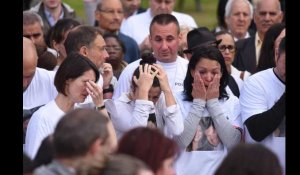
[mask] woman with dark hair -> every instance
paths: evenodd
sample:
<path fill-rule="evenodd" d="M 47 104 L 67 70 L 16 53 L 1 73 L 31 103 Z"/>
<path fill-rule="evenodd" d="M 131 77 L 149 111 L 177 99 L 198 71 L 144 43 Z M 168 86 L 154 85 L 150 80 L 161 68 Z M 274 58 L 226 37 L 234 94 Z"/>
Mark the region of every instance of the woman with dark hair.
<path fill-rule="evenodd" d="M 112 122 L 116 130 L 117 136 L 119 138 L 126 132 L 131 129 L 138 126 L 143 126 L 156 127 L 163 131 L 167 135 L 171 137 L 175 135 L 179 135 L 183 130 L 183 123 L 179 108 L 177 105 L 168 82 L 168 77 L 162 66 L 158 64 L 154 64 L 155 60 L 154 56 L 150 53 L 147 55 L 143 55 L 143 60 L 139 63 L 141 64 L 134 72 L 131 85 L 131 91 L 123 94 L 117 99 L 113 101 L 108 99 L 105 104 L 111 117 Z"/>
<path fill-rule="evenodd" d="M 68 55 L 59 68 L 55 76 L 54 84 L 58 92 L 56 98 L 38 109 L 32 116 L 28 124 L 25 141 L 25 150 L 30 158 L 34 158 L 40 146 L 43 139 L 50 134 L 52 134 L 57 123 L 65 113 L 74 109 L 76 103 L 82 103 L 86 98 L 89 94 L 92 97 L 93 101 L 96 106 L 101 106 L 104 104 L 102 90 L 95 82 L 97 82 L 99 78 L 99 72 L 96 66 L 87 58 L 77 53 L 73 53 Z M 100 111 L 105 113 L 107 112 L 102 110 Z"/>
<path fill-rule="evenodd" d="M 57 54 L 57 64 L 54 70 L 57 70 L 58 68 L 66 57 L 67 56 L 66 51 L 64 46 L 64 42 L 70 30 L 77 26 L 81 25 L 80 24 L 78 21 L 70 18 L 65 18 L 57 21 L 57 23 L 52 27 L 51 27 L 47 36 L 46 42 L 48 42 L 49 47 L 50 47 L 56 50 Z"/>
<path fill-rule="evenodd" d="M 270 27 L 267 31 L 264 38 L 265 38 L 262 44 L 258 63 L 256 72 L 257 72 L 268 69 L 269 68 L 275 67 L 275 42 L 276 40 L 279 36 L 284 30 L 284 37 L 285 35 L 285 24 L 283 23 L 277 23 Z M 280 43 L 280 42 L 281 41 L 277 42 Z M 283 37 L 282 35 L 281 38 Z"/>
<path fill-rule="evenodd" d="M 189 63 L 187 73 L 184 82 L 184 92 L 175 96 L 180 107 L 182 116 L 184 120 L 184 130 L 181 135 L 174 137 L 176 141 L 182 149 L 186 150 L 178 160 L 176 169 L 178 174 L 184 174 L 211 175 L 215 170 L 225 155 L 228 149 L 241 142 L 243 125 L 240 116 L 240 105 L 237 97 L 227 93 L 225 89 L 228 83 L 228 79 L 229 75 L 227 71 L 224 59 L 220 51 L 215 46 L 204 46 L 195 50 Z"/>
<path fill-rule="evenodd" d="M 157 175 L 175 175 L 175 172 L 173 166 L 175 160 L 179 154 L 180 151 L 178 146 L 175 141 L 163 135 L 159 130 L 145 127 L 137 127 L 125 133 L 119 142 L 119 146 L 117 152 L 118 153 L 130 155 L 134 157 L 138 158 L 145 162 L 153 171 Z"/>

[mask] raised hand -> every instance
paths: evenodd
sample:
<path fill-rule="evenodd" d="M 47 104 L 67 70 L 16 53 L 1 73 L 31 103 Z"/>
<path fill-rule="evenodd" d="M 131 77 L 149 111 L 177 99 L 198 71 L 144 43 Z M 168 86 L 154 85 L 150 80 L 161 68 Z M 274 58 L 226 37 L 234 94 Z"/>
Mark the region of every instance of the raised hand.
<path fill-rule="evenodd" d="M 133 77 L 133 79 L 138 88 L 137 89 L 137 99 L 144 99 L 148 100 L 148 93 L 150 89 L 152 86 L 154 77 L 157 73 L 158 72 L 154 73 L 156 72 L 150 73 L 152 72 L 151 69 L 152 66 L 148 64 L 145 64 L 144 67 L 144 69 L 142 65 L 139 66 L 139 72 L 140 74 L 138 80 L 136 76 Z"/>
<path fill-rule="evenodd" d="M 112 64 L 107 63 L 103 63 L 102 71 L 101 75 L 102 73 L 103 81 L 103 88 L 108 88 L 112 79 L 113 75 L 113 69 L 111 65 Z"/>
<path fill-rule="evenodd" d="M 161 89 L 163 92 L 169 91 L 171 90 L 168 82 L 168 78 L 166 73 L 162 66 L 158 64 L 153 64 L 152 68 L 156 71 L 152 73 L 157 73 L 156 76 L 159 80 Z"/>
<path fill-rule="evenodd" d="M 210 99 L 217 98 L 219 97 L 219 93 L 220 81 L 221 75 L 219 74 L 215 74 L 215 75 L 212 82 L 209 85 L 207 89 L 206 99 L 208 100 Z"/>
<path fill-rule="evenodd" d="M 95 105 L 96 106 L 102 106 L 104 104 L 103 99 L 103 89 L 98 85 L 94 82 L 90 80 L 86 82 L 86 89 L 89 94 L 92 98 L 93 102 Z"/>
<path fill-rule="evenodd" d="M 192 93 L 193 98 L 196 99 L 201 99 L 206 100 L 206 92 L 207 94 L 206 89 L 204 83 L 201 77 L 199 72 L 197 71 L 195 71 L 194 78 L 194 82 L 192 84 L 193 88 Z"/>

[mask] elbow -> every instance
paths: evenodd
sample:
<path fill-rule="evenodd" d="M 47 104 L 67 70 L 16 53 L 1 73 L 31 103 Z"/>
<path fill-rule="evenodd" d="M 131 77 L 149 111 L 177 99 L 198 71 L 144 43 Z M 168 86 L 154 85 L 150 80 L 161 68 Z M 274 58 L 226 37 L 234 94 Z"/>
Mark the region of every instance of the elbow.
<path fill-rule="evenodd" d="M 248 129 L 249 133 L 249 134 L 253 140 L 255 140 L 257 142 L 261 142 L 265 137 L 260 136 L 260 135 L 255 132 L 252 131 Z"/>

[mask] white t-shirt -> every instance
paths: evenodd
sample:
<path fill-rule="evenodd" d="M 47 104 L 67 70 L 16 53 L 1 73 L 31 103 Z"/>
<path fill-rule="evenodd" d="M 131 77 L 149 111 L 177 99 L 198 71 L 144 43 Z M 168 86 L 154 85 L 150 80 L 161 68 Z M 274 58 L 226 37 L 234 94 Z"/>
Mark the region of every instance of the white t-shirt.
<path fill-rule="evenodd" d="M 242 119 L 244 123 L 250 116 L 264 112 L 268 110 L 274 106 L 274 105 L 279 99 L 285 91 L 285 84 L 278 79 L 273 70 L 273 68 L 269 68 L 269 69 L 259 72 L 249 77 L 245 82 L 241 93 L 240 100 L 242 111 Z M 281 136 L 276 136 L 272 133 L 259 143 L 264 145 L 274 151 L 277 155 L 284 170 L 285 168 L 285 134 Z M 251 137 L 245 125 L 245 141 L 252 143 L 256 142 Z M 285 133 L 285 124 L 284 122 L 282 133 Z"/>
<path fill-rule="evenodd" d="M 31 109 L 38 106 L 43 105 L 47 103 L 55 98 L 57 94 L 57 91 L 54 85 L 54 81 L 55 73 L 54 71 L 50 71 L 40 68 L 37 67 L 33 78 L 27 89 L 23 93 L 23 109 Z"/>
<path fill-rule="evenodd" d="M 187 60 L 179 56 L 177 56 L 177 58 L 175 62 L 171 63 L 164 63 L 157 61 L 157 65 L 158 64 L 162 65 L 166 73 L 167 73 L 169 84 L 173 92 L 183 91 L 183 82 L 185 78 L 188 64 Z M 122 72 L 118 80 L 118 83 L 114 91 L 113 99 L 117 99 L 123 93 L 130 92 L 131 88 L 132 77 L 135 70 L 139 65 L 140 60 L 142 59 L 139 59 L 127 65 L 125 68 Z"/>
<path fill-rule="evenodd" d="M 40 146 L 43 139 L 54 132 L 55 126 L 56 126 L 58 122 L 65 113 L 59 108 L 55 102 L 55 100 L 52 100 L 44 106 L 43 106 L 36 111 L 32 116 L 28 124 L 25 141 L 25 151 L 32 160 L 35 156 Z"/>
<path fill-rule="evenodd" d="M 150 32 L 149 31 L 150 24 L 153 18 L 151 15 L 151 11 L 149 7 L 147 10 L 148 11 L 129 17 L 127 20 L 123 22 L 120 28 L 120 32 L 124 33 L 124 34 L 129 36 L 134 39 L 137 43 L 139 46 L 143 41 L 147 36 L 148 36 Z M 172 11 L 174 12 L 170 13 L 175 16 L 178 21 L 179 25 L 184 25 L 188 26 L 192 28 L 197 28 L 197 25 L 194 19 L 189 15 L 182 13 Z"/>
<path fill-rule="evenodd" d="M 179 158 L 175 164 L 175 167 L 177 175 L 213 175 L 215 171 L 226 155 L 227 153 L 227 148 L 219 141 L 218 145 L 213 147 L 209 144 L 207 144 L 208 140 L 205 135 L 202 139 L 201 143 L 203 143 L 203 147 L 198 147 L 198 150 L 189 152 L 183 150 Z M 242 122 L 240 114 L 240 106 L 238 98 L 236 96 L 229 94 L 229 100 L 219 100 L 224 116 L 232 125 L 238 127 L 242 128 Z M 187 114 L 191 111 L 192 103 L 194 102 L 183 101 L 183 97 L 182 93 L 176 93 L 176 100 L 180 108 L 182 115 L 184 119 L 189 115 Z M 199 124 L 199 125 L 202 130 L 204 121 L 210 121 L 206 119 L 208 119 L 210 115 L 205 107 L 203 114 L 203 116 Z"/>
<path fill-rule="evenodd" d="M 242 71 L 239 71 L 238 69 L 231 65 L 231 75 L 233 76 L 240 77 L 240 75 Z M 251 75 L 250 72 L 246 71 L 244 71 L 244 76 L 243 81 L 244 81 Z"/>
<path fill-rule="evenodd" d="M 161 130 L 166 136 L 170 137 L 181 134 L 184 128 L 183 123 L 182 117 L 181 117 L 179 108 L 177 105 L 173 105 L 166 108 L 164 95 L 162 91 L 159 99 L 155 105 L 154 105 L 152 101 L 144 100 L 137 100 L 133 101 L 128 98 L 129 93 L 123 93 L 118 99 L 114 100 L 109 100 L 105 101 L 106 108 L 110 114 L 111 119 L 117 134 L 117 138 L 120 139 L 124 133 L 135 127 L 142 126 L 146 127 L 150 113 L 155 113 L 156 118 L 157 128 Z"/>

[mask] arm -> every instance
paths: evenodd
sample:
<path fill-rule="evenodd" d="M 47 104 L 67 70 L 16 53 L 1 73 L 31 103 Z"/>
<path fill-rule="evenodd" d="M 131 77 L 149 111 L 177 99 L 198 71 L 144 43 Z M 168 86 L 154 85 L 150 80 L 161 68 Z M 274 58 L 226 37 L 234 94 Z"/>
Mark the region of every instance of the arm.
<path fill-rule="evenodd" d="M 162 111 L 163 112 L 159 112 L 158 117 L 162 117 L 165 121 L 166 122 L 165 124 L 173 136 L 174 135 L 178 135 L 183 132 L 184 128 L 183 122 L 180 110 L 179 111 L 179 106 L 177 105 L 171 89 L 168 82 L 168 78 L 162 66 L 154 63 L 153 68 L 156 70 L 157 74 L 156 76 L 159 80 L 161 89 L 163 92 L 163 97 L 159 99 L 157 107 L 158 107 L 158 111 Z M 159 124 L 162 126 L 163 128 L 163 124 Z"/>
<path fill-rule="evenodd" d="M 201 118 L 205 107 L 205 100 L 199 99 L 194 99 L 192 104 L 191 109 L 187 117 L 185 118 L 184 123 L 184 130 L 179 136 L 175 136 L 174 138 L 177 143 L 180 147 L 180 148 L 184 149 L 190 144 L 194 137 Z"/>
<path fill-rule="evenodd" d="M 99 107 L 104 106 L 103 93 L 103 91 L 101 87 L 94 82 L 90 80 L 91 81 L 86 82 L 87 87 L 86 88 L 87 91 L 92 98 L 93 102 L 96 107 Z M 112 149 L 109 151 L 113 152 L 117 147 L 117 139 L 115 130 L 110 119 L 106 109 L 104 108 L 99 108 L 99 112 L 106 117 L 107 117 L 108 121 L 107 127 L 109 135 L 109 139 L 108 142 L 110 146 L 109 148 Z"/>
<path fill-rule="evenodd" d="M 214 125 L 217 131 L 218 135 L 222 142 L 226 147 L 230 149 L 231 148 L 237 144 L 240 143 L 242 134 L 241 135 L 241 131 L 232 125 L 225 117 L 222 111 L 222 109 L 217 98 L 215 98 L 207 101 L 207 107 L 208 111 L 210 114 L 214 123 Z"/>
<path fill-rule="evenodd" d="M 277 127 L 279 126 L 283 119 L 285 115 L 285 92 L 280 98 L 274 105 L 273 107 L 266 111 L 261 113 L 250 116 L 245 122 L 245 124 L 252 138 L 257 141 L 261 141 L 264 139 L 273 132 L 274 132 Z"/>
<path fill-rule="evenodd" d="M 110 83 L 112 79 L 113 75 L 113 70 L 111 64 L 107 63 L 103 63 L 102 71 L 101 75 L 103 76 L 103 98 L 106 99 L 111 99 L 113 95 L 113 88 L 111 91 L 110 87 L 111 89 Z"/>

